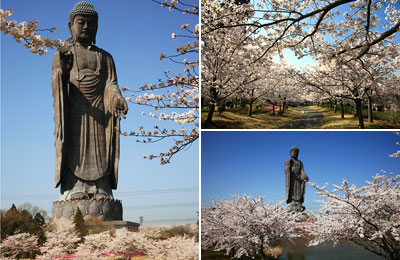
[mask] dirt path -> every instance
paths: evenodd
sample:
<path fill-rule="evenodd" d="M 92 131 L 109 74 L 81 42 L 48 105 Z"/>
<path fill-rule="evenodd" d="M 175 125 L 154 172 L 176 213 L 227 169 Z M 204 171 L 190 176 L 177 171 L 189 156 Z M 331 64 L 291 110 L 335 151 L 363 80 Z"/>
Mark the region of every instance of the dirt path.
<path fill-rule="evenodd" d="M 317 110 L 301 107 L 296 107 L 296 109 L 302 111 L 302 115 L 285 124 L 278 128 L 283 129 L 320 129 L 323 123 L 323 117 L 322 113 Z"/>

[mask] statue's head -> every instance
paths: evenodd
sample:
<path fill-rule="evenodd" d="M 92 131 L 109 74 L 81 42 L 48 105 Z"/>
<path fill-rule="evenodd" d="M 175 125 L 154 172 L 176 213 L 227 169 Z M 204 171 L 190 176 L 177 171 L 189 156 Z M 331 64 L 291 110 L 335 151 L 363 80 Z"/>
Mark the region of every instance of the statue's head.
<path fill-rule="evenodd" d="M 292 146 L 290 150 L 290 153 L 291 157 L 297 159 L 298 157 L 299 152 L 299 148 L 296 146 Z"/>
<path fill-rule="evenodd" d="M 82 1 L 77 3 L 71 11 L 69 15 L 69 21 L 68 25 L 71 36 L 73 41 L 81 43 L 87 45 L 89 45 L 96 42 L 96 36 L 98 24 L 98 14 L 90 2 Z"/>

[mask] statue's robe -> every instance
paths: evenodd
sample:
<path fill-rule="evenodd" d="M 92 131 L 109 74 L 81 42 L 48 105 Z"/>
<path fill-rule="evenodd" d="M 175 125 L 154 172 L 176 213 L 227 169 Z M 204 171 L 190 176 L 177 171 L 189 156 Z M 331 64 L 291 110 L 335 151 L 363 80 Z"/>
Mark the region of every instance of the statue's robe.
<path fill-rule="evenodd" d="M 56 52 L 53 61 L 51 82 L 54 100 L 55 145 L 56 155 L 55 178 L 55 187 L 59 186 L 65 174 L 73 174 L 82 181 L 94 181 L 107 177 L 111 188 L 116 190 L 118 179 L 119 145 L 120 121 L 119 115 L 114 114 L 113 101 L 115 95 L 121 95 L 117 82 L 116 70 L 112 56 L 105 51 L 92 45 L 88 50 L 71 47 L 73 58 L 73 66 L 68 76 L 64 75 L 59 65 L 60 53 Z M 86 58 L 81 58 L 84 54 Z"/>
<path fill-rule="evenodd" d="M 304 171 L 303 163 L 299 160 L 298 160 L 292 158 L 285 161 L 285 169 L 286 191 L 286 202 L 289 203 L 294 200 L 302 203 L 304 202 L 306 179 L 309 179 Z"/>

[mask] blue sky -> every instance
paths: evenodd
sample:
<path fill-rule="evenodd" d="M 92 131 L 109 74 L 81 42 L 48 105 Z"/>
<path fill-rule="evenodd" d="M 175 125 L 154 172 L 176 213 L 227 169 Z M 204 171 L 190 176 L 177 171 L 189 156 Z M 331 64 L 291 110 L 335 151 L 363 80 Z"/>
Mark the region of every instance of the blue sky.
<path fill-rule="evenodd" d="M 299 159 L 303 162 L 305 171 L 312 182 L 322 186 L 327 182 L 329 183 L 328 190 L 333 190 L 332 184 L 341 185 L 344 178 L 357 187 L 364 185 L 366 180 L 371 180 L 374 175 L 382 170 L 400 175 L 400 158 L 394 158 L 388 157 L 400 148 L 396 143 L 400 141 L 398 136 L 389 131 L 251 131 L 202 131 L 201 156 L 202 206 L 210 205 L 211 199 L 228 199 L 235 194 L 242 195 L 246 194 L 255 197 L 263 196 L 266 201 L 278 201 L 285 200 L 284 160 L 291 158 L 289 154 L 291 146 L 296 145 L 300 148 Z M 305 205 L 308 210 L 318 210 L 320 204 L 315 201 L 320 199 L 313 188 L 307 185 L 305 201 Z"/>
<path fill-rule="evenodd" d="M 51 202 L 58 200 L 59 190 L 54 188 L 54 148 L 53 101 L 50 81 L 52 60 L 55 50 L 49 49 L 49 53 L 43 56 L 37 56 L 9 36 L 1 35 L 1 42 L 1 209 L 8 209 L 14 202 L 17 206 L 27 201 L 44 209 L 51 215 Z M 133 1 L 91 1 L 99 15 L 99 28 L 97 34 L 97 45 L 112 54 L 115 62 L 120 87 L 127 87 L 134 89 L 145 83 L 157 83 L 158 78 L 163 78 L 163 71 L 168 69 L 178 74 L 183 72 L 183 67 L 167 60 L 159 61 L 160 53 L 175 54 L 177 46 L 187 43 L 188 39 L 172 40 L 171 33 L 181 34 L 180 26 L 186 22 L 193 28 L 198 22 L 198 17 L 168 10 L 149 0 Z M 170 165 L 160 166 L 158 160 L 151 161 L 142 159 L 143 154 L 157 153 L 168 150 L 172 142 L 161 142 L 154 144 L 138 144 L 135 138 L 121 136 L 121 153 L 118 190 L 114 192 L 115 197 L 122 200 L 124 208 L 124 220 L 139 222 L 139 215 L 144 217 L 144 224 L 179 224 L 194 223 L 197 217 L 198 205 L 198 144 L 193 144 L 189 150 L 174 156 Z M 0 7 L 4 10 L 14 8 L 14 14 L 8 19 L 19 21 L 40 20 L 39 28 L 58 28 L 53 34 L 43 32 L 42 35 L 52 38 L 66 39 L 70 37 L 67 25 L 69 12 L 78 1 L 57 1 L 45 0 L 33 1 L 23 0 L 17 1 L 3 0 Z M 130 104 L 127 119 L 122 121 L 122 130 L 128 132 L 142 126 L 153 129 L 160 121 L 142 116 L 141 111 L 148 111 L 143 107 Z M 195 0 L 187 0 L 186 3 L 195 3 Z"/>

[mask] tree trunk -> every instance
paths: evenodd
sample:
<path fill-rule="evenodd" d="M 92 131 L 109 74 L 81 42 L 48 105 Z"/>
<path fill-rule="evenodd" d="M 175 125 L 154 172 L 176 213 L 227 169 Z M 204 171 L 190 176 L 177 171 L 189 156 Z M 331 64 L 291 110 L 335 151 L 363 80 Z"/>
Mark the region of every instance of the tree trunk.
<path fill-rule="evenodd" d="M 252 113 L 252 105 L 255 100 L 254 98 L 253 100 L 254 93 L 254 89 L 251 90 L 251 94 L 249 108 L 248 116 L 251 117 Z"/>
<path fill-rule="evenodd" d="M 275 104 L 273 104 L 272 107 L 272 114 L 275 115 Z"/>
<path fill-rule="evenodd" d="M 373 123 L 373 118 L 372 103 L 372 97 L 371 95 L 367 95 L 368 101 L 368 121 L 369 123 Z"/>
<path fill-rule="evenodd" d="M 283 108 L 282 112 L 284 113 L 287 108 L 286 103 L 286 98 L 284 98 L 284 101 L 282 103 Z"/>
<path fill-rule="evenodd" d="M 362 111 L 362 104 L 361 99 L 357 98 L 355 101 L 356 111 L 358 116 L 359 122 L 359 127 L 360 129 L 364 129 L 364 125 Z"/>
<path fill-rule="evenodd" d="M 344 106 L 343 102 L 340 102 L 341 110 L 341 119 L 344 119 Z"/>
<path fill-rule="evenodd" d="M 251 117 L 252 115 L 252 105 L 254 101 L 251 99 L 249 105 L 248 116 Z"/>
<path fill-rule="evenodd" d="M 244 99 L 240 99 L 240 107 L 241 109 L 245 108 L 246 104 L 245 100 Z"/>
<path fill-rule="evenodd" d="M 205 122 L 205 124 L 212 124 L 212 119 L 215 108 L 215 103 L 216 105 L 218 95 L 217 90 L 215 87 L 212 87 L 210 90 L 211 94 L 211 98 L 209 106 L 210 110 L 207 116 L 207 118 Z"/>
<path fill-rule="evenodd" d="M 358 117 L 358 111 L 356 106 L 354 106 L 354 117 Z"/>
<path fill-rule="evenodd" d="M 212 119 L 215 108 L 215 104 L 213 103 L 209 105 L 210 110 L 209 110 L 206 121 L 205 120 L 205 124 L 212 124 Z"/>
<path fill-rule="evenodd" d="M 334 104 L 334 113 L 338 112 L 337 111 L 337 101 L 335 101 Z"/>

